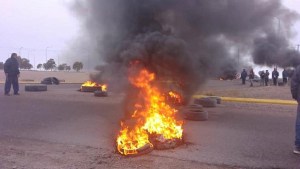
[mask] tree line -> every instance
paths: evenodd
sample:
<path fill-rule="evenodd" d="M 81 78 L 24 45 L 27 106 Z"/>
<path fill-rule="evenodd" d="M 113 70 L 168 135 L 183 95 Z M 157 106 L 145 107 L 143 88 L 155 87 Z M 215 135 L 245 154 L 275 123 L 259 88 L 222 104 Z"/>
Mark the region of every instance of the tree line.
<path fill-rule="evenodd" d="M 53 71 L 52 70 L 66 71 L 70 71 L 71 70 L 71 66 L 67 65 L 66 63 L 60 64 L 57 66 L 54 60 L 50 58 L 46 63 L 40 63 L 37 65 L 37 69 L 41 70 L 41 69 Z M 19 55 L 17 58 L 20 68 L 20 69 L 31 70 L 33 67 L 29 60 L 25 58 L 21 58 Z M 83 63 L 81 62 L 75 61 L 72 66 L 73 70 L 77 71 L 78 72 L 83 69 Z M 0 62 L 0 69 L 4 70 L 4 62 Z"/>

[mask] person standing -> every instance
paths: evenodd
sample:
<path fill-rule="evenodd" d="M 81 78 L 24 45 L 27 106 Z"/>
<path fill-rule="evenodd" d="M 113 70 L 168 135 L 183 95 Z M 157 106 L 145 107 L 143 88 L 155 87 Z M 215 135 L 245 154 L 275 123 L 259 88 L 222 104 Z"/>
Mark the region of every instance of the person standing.
<path fill-rule="evenodd" d="M 241 74 L 242 84 L 245 85 L 246 77 L 247 77 L 247 73 L 245 69 L 244 68 Z"/>
<path fill-rule="evenodd" d="M 251 67 L 249 74 L 250 87 L 254 87 L 253 86 L 254 75 L 255 75 L 253 70 Z"/>
<path fill-rule="evenodd" d="M 298 104 L 297 109 L 296 121 L 295 130 L 295 147 L 293 152 L 300 155 L 300 64 L 295 70 L 293 75 L 291 79 L 291 90 L 292 98 L 296 100 Z"/>
<path fill-rule="evenodd" d="M 12 53 L 10 58 L 6 60 L 5 64 L 4 65 L 4 70 L 6 78 L 5 85 L 5 94 L 6 96 L 10 96 L 10 93 L 11 85 L 13 85 L 14 95 L 19 95 L 19 85 L 18 80 L 20 73 L 19 68 L 19 64 L 17 60 L 17 55 L 16 53 Z"/>
<path fill-rule="evenodd" d="M 288 73 L 286 69 L 284 67 L 282 74 L 283 80 L 283 84 L 286 85 L 288 80 Z"/>
<path fill-rule="evenodd" d="M 276 86 L 277 86 L 277 81 L 279 74 L 276 67 L 275 69 L 274 67 L 274 71 L 273 69 L 272 73 L 273 85 Z"/>
<path fill-rule="evenodd" d="M 265 72 L 263 70 L 259 72 L 260 78 L 261 78 L 260 82 L 260 86 L 264 86 L 265 82 Z"/>
<path fill-rule="evenodd" d="M 265 75 L 265 86 L 268 86 L 269 78 L 269 72 L 270 71 L 266 70 Z"/>

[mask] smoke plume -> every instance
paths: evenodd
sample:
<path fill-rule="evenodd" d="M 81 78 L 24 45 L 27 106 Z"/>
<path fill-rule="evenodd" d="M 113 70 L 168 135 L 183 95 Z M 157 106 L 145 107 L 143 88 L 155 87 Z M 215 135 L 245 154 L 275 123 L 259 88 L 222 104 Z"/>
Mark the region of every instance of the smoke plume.
<path fill-rule="evenodd" d="M 300 54 L 294 49 L 290 49 L 288 41 L 284 38 L 279 36 L 273 35 L 268 35 L 265 37 L 258 38 L 254 40 L 254 44 L 253 59 L 254 63 L 262 65 L 272 66 L 287 67 L 295 67 L 299 65 L 300 63 Z"/>
<path fill-rule="evenodd" d="M 155 73 L 161 79 L 167 78 L 183 83 L 183 88 L 187 95 L 193 93 L 202 82 L 209 76 L 215 76 L 225 71 L 238 70 L 244 66 L 247 59 L 242 56 L 252 56 L 255 64 L 286 66 L 298 62 L 298 54 L 288 49 L 288 39 L 292 34 L 290 28 L 293 22 L 298 18 L 298 14 L 284 7 L 280 0 L 155 0 L 77 0 L 73 7 L 84 26 L 85 35 L 91 44 L 85 42 L 84 46 L 97 46 L 93 49 L 105 65 L 104 76 L 112 76 L 119 80 L 123 78 L 126 68 L 131 61 L 138 60 Z M 277 24 L 278 20 L 282 21 L 280 31 L 285 36 L 279 36 Z M 237 58 L 239 52 L 240 58 Z"/>

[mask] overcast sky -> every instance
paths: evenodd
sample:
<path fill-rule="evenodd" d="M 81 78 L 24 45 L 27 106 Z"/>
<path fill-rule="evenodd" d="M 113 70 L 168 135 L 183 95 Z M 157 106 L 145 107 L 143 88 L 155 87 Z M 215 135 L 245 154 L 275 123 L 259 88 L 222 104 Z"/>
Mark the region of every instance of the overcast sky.
<path fill-rule="evenodd" d="M 48 59 L 53 58 L 61 63 L 63 59 L 61 54 L 76 37 L 80 30 L 78 21 L 70 11 L 68 4 L 73 0 L 0 0 L 0 62 L 5 60 L 9 57 L 11 52 L 18 52 L 23 57 L 29 58 L 32 64 L 44 63 L 46 59 L 46 53 Z M 282 0 L 287 7 L 300 12 L 300 0 Z M 300 43 L 300 36 L 296 37 L 291 45 L 297 46 L 296 44 Z M 295 27 L 295 31 L 300 31 L 300 24 L 298 23 Z M 71 58 L 72 61 L 80 60 L 80 58 Z"/>
<path fill-rule="evenodd" d="M 11 52 L 21 53 L 21 57 L 29 58 L 32 64 L 35 56 L 36 63 L 44 62 L 46 57 L 46 49 L 47 51 L 48 59 L 51 57 L 57 59 L 60 54 L 71 42 L 78 32 L 79 28 L 78 22 L 68 8 L 68 1 L 64 0 L 0 0 L 0 61 L 5 61 Z"/>

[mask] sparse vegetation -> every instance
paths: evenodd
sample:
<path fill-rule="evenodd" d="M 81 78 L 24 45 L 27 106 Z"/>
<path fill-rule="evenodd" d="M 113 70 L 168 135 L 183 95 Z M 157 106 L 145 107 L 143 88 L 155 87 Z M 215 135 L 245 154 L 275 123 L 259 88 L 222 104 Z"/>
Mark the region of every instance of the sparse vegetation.
<path fill-rule="evenodd" d="M 66 63 L 62 63 L 64 64 L 60 64 L 58 67 L 58 70 L 63 71 L 63 70 L 67 70 L 67 66 L 68 67 Z"/>
<path fill-rule="evenodd" d="M 41 63 L 37 65 L 37 69 L 41 69 L 43 67 L 43 63 L 42 65 Z"/>
<path fill-rule="evenodd" d="M 45 70 L 51 70 L 51 71 L 56 67 L 56 63 L 55 63 L 54 59 L 50 59 L 46 62 L 48 63 L 44 63 L 43 66 Z"/>
<path fill-rule="evenodd" d="M 78 73 L 82 68 L 83 70 L 83 63 L 81 62 L 75 62 L 73 65 L 73 69 L 77 71 Z"/>

